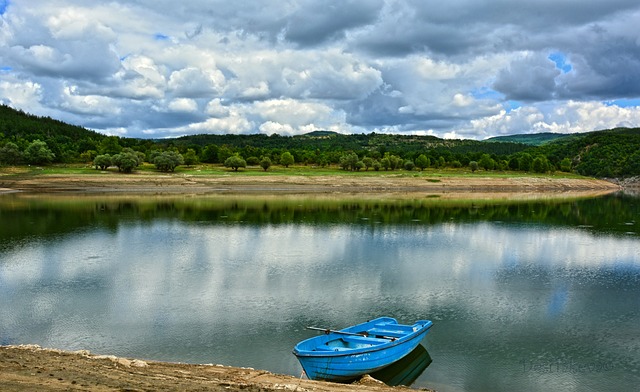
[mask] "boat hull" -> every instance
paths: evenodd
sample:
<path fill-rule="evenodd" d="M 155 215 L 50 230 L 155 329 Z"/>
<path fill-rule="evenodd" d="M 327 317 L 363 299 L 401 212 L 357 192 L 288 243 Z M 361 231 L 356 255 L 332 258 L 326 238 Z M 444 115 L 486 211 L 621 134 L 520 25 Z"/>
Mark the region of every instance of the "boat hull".
<path fill-rule="evenodd" d="M 432 325 L 430 320 L 421 320 L 410 326 L 398 324 L 396 320 L 388 317 L 383 317 L 371 321 L 338 331 L 308 339 L 298 344 L 294 349 L 294 353 L 300 362 L 308 378 L 315 380 L 340 381 L 352 380 L 362 375 L 374 372 L 388 366 L 404 357 L 414 350 L 421 342 Z M 351 338 L 352 335 L 361 333 L 371 337 L 359 338 Z M 349 343 L 349 347 L 344 341 L 356 340 L 358 344 Z M 346 347 L 340 346 L 339 342 Z"/>

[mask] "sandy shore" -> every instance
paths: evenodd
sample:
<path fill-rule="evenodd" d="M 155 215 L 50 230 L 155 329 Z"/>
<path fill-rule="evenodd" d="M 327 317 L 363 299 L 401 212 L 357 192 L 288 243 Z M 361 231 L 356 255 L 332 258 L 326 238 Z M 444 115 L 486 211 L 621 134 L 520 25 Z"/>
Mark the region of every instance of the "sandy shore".
<path fill-rule="evenodd" d="M 246 368 L 237 368 L 218 365 L 199 365 L 168 363 L 134 359 L 129 359 L 106 355 L 95 355 L 86 351 L 68 352 L 57 350 L 43 349 L 34 345 L 26 346 L 0 346 L 0 391 L 6 392 L 21 391 L 232 391 L 256 392 L 260 391 L 323 392 L 371 391 L 376 392 L 407 390 L 400 387 L 389 387 L 378 381 L 366 376 L 357 383 L 349 385 L 315 381 Z"/>
<path fill-rule="evenodd" d="M 393 175 L 361 176 L 313 176 L 293 175 L 253 176 L 233 174 L 214 176 L 201 176 L 153 174 L 138 174 L 99 173 L 95 174 L 71 176 L 67 175 L 7 176 L 0 176 L 0 188 L 5 192 L 16 191 L 36 193 L 104 193 L 187 194 L 334 194 L 338 193 L 377 194 L 432 194 L 446 196 L 482 198 L 483 194 L 502 194 L 507 196 L 526 195 L 543 193 L 552 194 L 563 194 L 568 193 L 587 196 L 613 192 L 622 189 L 619 185 L 595 179 L 542 177 L 485 177 L 481 175 L 468 177 L 408 177 Z"/>

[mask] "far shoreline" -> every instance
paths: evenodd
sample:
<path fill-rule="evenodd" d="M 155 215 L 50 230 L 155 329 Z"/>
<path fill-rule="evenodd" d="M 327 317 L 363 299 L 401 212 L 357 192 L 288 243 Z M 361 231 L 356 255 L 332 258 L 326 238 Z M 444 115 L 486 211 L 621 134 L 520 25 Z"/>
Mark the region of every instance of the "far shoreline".
<path fill-rule="evenodd" d="M 211 195 L 217 194 L 250 195 L 367 195 L 371 196 L 392 195 L 405 198 L 433 195 L 444 198 L 531 198 L 535 196 L 597 196 L 623 190 L 623 186 L 614 182 L 583 177 L 539 176 L 502 176 L 477 174 L 471 175 L 426 174 L 418 172 L 414 175 L 387 173 L 355 175 L 325 174 L 276 174 L 254 175 L 242 173 L 225 172 L 199 175 L 179 173 L 138 172 L 130 174 L 94 171 L 80 174 L 70 173 L 52 174 L 14 173 L 0 172 L 0 193 L 17 192 L 31 194 L 76 194 Z"/>

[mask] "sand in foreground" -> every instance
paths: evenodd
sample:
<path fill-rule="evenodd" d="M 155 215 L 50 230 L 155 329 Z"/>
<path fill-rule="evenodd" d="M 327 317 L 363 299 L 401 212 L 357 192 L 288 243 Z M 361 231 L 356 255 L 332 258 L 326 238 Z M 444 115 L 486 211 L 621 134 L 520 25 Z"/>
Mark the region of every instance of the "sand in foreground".
<path fill-rule="evenodd" d="M 233 391 L 256 392 L 260 391 L 333 392 L 346 392 L 361 391 L 386 392 L 407 389 L 402 387 L 390 387 L 368 376 L 353 384 L 341 384 L 315 381 L 246 368 L 239 368 L 216 365 L 203 365 L 179 364 L 128 359 L 102 355 L 94 355 L 86 351 L 68 352 L 57 350 L 43 349 L 34 345 L 24 346 L 0 346 L 0 391 L 6 392 L 21 391 L 189 391 Z"/>

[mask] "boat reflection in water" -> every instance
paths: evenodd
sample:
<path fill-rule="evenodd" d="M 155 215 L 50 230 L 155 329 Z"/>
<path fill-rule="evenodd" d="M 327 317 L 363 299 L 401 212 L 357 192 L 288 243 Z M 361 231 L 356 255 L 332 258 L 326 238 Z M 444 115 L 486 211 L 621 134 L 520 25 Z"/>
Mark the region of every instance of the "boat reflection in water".
<path fill-rule="evenodd" d="M 432 359 L 424 346 L 420 344 L 411 352 L 403 358 L 384 368 L 371 374 L 372 377 L 383 382 L 388 385 L 393 386 L 411 386 L 415 381 L 431 363 Z"/>

